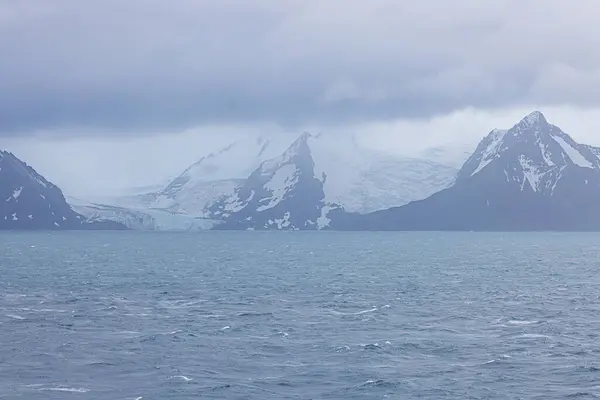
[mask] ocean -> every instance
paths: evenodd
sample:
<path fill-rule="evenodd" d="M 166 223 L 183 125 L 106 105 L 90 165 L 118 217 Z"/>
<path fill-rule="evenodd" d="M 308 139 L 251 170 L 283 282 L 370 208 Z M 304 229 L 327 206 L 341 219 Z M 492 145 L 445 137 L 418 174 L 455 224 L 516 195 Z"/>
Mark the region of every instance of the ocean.
<path fill-rule="evenodd" d="M 600 234 L 517 233 L 204 232 L 200 233 L 95 232 L 0 233 L 0 399 L 100 399 L 104 400 L 199 399 L 581 399 L 600 398 Z"/>

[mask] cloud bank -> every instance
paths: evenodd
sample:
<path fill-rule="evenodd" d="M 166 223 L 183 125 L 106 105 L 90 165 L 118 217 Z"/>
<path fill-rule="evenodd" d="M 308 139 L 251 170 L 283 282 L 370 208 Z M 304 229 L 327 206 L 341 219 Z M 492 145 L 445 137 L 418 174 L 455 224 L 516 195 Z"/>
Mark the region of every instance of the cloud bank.
<path fill-rule="evenodd" d="M 447 1 L 347 0 L 310 1 L 294 0 L 126 0 L 0 0 L 0 135 L 23 135 L 27 133 L 83 128 L 77 132 L 146 134 L 181 130 L 200 125 L 277 124 L 294 130 L 310 125 L 337 127 L 401 119 L 430 119 L 468 108 L 487 110 L 568 105 L 579 109 L 600 106 L 600 53 L 595 51 L 600 35 L 595 0 L 579 0 L 576 5 L 560 0 L 461 0 Z"/>

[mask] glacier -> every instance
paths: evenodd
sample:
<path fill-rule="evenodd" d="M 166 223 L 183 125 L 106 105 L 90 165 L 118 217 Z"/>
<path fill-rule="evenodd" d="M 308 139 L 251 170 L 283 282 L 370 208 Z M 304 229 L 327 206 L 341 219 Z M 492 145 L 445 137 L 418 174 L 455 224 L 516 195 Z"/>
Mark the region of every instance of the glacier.
<path fill-rule="evenodd" d="M 211 229 L 221 222 L 213 220 L 182 214 L 175 213 L 165 210 L 146 208 L 139 209 L 92 202 L 73 197 L 67 196 L 67 200 L 75 212 L 85 216 L 88 221 L 95 222 L 100 222 L 111 221 L 120 223 L 130 229 L 137 230 L 170 231 L 194 231 Z"/>

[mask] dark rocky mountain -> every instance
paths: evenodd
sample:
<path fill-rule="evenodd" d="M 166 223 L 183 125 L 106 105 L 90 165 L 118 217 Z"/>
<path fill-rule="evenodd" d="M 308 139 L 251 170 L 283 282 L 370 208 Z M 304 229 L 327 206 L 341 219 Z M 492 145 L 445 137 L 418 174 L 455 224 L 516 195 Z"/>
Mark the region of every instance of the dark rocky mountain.
<path fill-rule="evenodd" d="M 337 213 L 331 225 L 332 229 L 373 230 L 462 230 L 485 231 L 600 231 L 600 149 L 578 143 L 556 126 L 549 124 L 541 112 L 533 112 L 509 130 L 494 130 L 481 142 L 459 172 L 454 185 L 423 200 L 411 202 L 407 205 L 365 215 L 353 215 Z"/>
<path fill-rule="evenodd" d="M 307 142 L 310 135 L 304 134 L 297 140 L 280 156 L 262 163 L 245 181 L 241 186 L 235 189 L 233 195 L 224 196 L 210 206 L 209 211 L 212 217 L 225 221 L 214 228 L 219 230 L 236 229 L 249 229 L 262 230 L 266 229 L 289 230 L 313 230 L 318 229 L 321 215 L 325 205 L 324 200 L 325 196 L 322 183 L 315 175 L 313 159 Z"/>
<path fill-rule="evenodd" d="M 67 203 L 61 190 L 38 173 L 34 169 L 23 162 L 10 152 L 0 151 L 0 230 L 55 230 L 78 229 L 124 229 L 123 225 L 113 222 L 89 222 L 81 215 L 75 212 Z"/>

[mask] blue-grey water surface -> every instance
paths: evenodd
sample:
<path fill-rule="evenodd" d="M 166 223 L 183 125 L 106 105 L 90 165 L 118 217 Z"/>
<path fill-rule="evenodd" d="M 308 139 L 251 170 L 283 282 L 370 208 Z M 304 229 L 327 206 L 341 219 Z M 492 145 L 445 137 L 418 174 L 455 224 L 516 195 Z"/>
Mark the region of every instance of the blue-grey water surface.
<path fill-rule="evenodd" d="M 0 237 L 0 399 L 378 399 L 559 399 L 600 397 L 600 234 L 374 233 L 308 233 L 210 232 L 193 234 L 84 232 L 76 233 L 2 233 Z"/>

